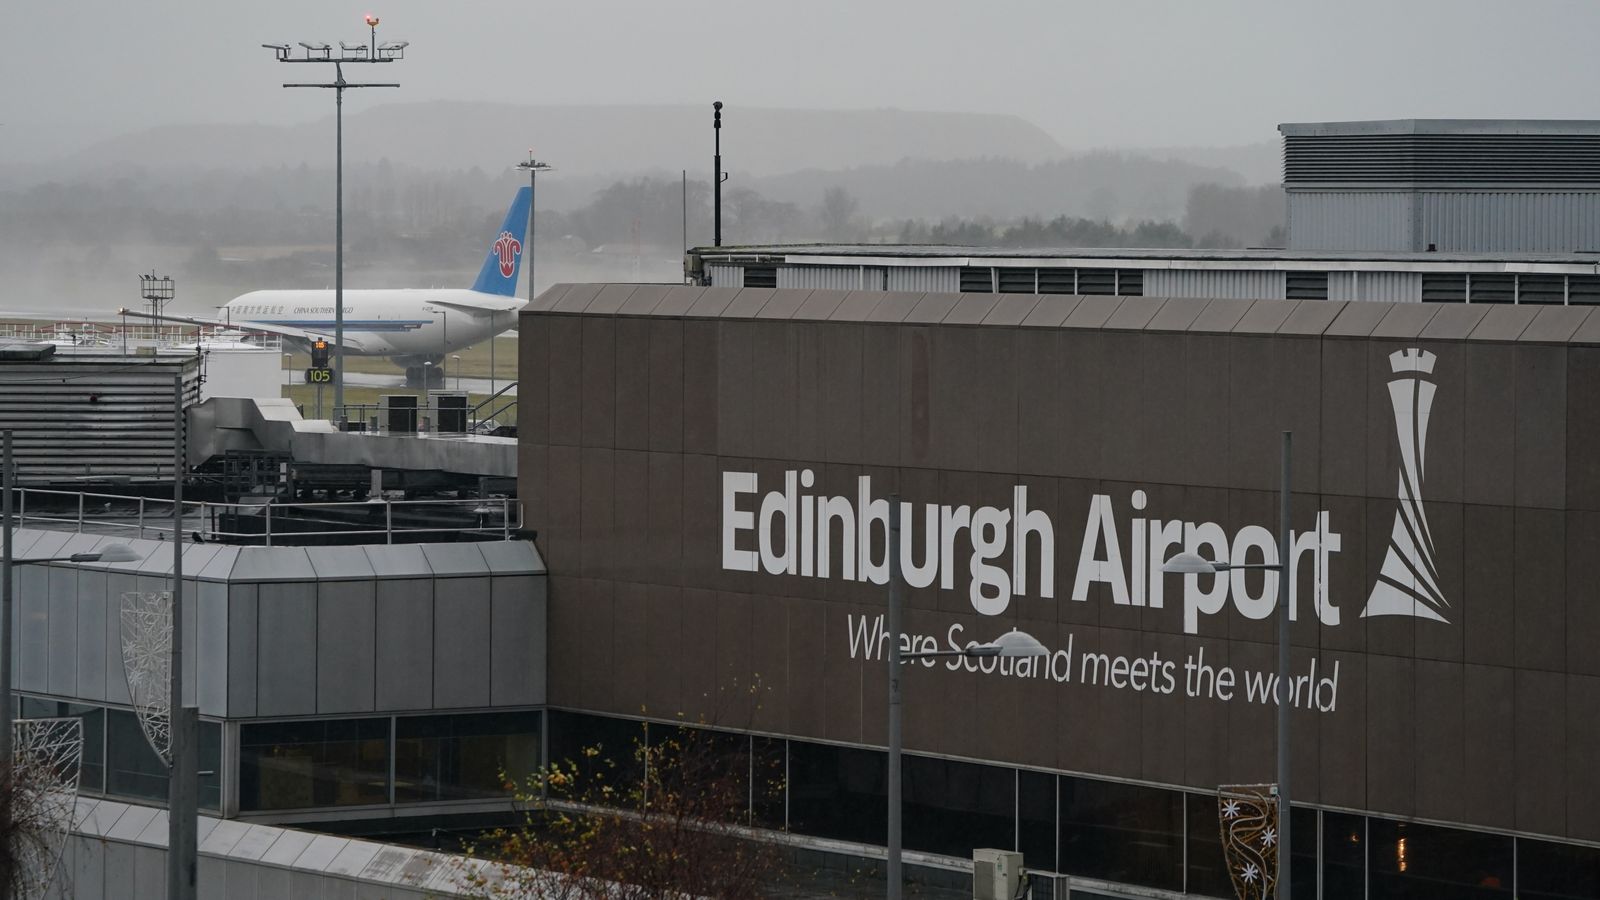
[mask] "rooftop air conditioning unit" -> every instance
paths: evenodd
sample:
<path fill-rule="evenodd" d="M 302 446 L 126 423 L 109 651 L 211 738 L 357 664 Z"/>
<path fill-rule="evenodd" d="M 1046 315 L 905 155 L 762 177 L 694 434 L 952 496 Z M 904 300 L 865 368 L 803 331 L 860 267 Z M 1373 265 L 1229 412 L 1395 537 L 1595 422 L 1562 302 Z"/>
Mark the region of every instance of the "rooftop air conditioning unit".
<path fill-rule="evenodd" d="M 1015 900 L 1021 888 L 1023 866 L 1023 856 L 1020 852 L 983 848 L 973 850 L 973 900 Z"/>

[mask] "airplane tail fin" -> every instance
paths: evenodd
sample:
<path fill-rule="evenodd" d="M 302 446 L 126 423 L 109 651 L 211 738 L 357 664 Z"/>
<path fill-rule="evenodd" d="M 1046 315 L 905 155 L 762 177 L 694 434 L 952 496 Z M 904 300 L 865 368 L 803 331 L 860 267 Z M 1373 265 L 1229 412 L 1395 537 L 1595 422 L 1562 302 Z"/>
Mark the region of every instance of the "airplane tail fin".
<path fill-rule="evenodd" d="M 523 187 L 518 190 L 508 211 L 505 220 L 488 247 L 486 258 L 472 289 L 479 292 L 514 297 L 523 253 L 531 203 L 531 187 Z"/>

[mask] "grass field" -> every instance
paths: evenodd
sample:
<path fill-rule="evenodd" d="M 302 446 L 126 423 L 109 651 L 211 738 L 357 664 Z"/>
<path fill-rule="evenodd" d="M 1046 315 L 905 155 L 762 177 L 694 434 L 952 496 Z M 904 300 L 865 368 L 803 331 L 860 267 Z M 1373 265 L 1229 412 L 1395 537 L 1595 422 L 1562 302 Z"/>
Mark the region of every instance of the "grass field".
<path fill-rule="evenodd" d="M 490 378 L 490 341 L 485 341 L 451 355 L 460 357 L 459 368 L 455 358 L 446 358 L 449 379 L 453 380 L 458 374 L 465 378 Z M 493 351 L 494 377 L 505 381 L 516 380 L 517 337 L 513 334 L 495 338 Z M 345 371 L 350 372 L 397 375 L 402 373 L 402 369 L 386 358 L 351 356 L 346 359 Z M 290 368 L 299 373 L 309 366 L 309 354 L 295 353 L 289 361 Z"/>
<path fill-rule="evenodd" d="M 316 417 L 315 386 L 304 384 L 300 374 L 310 365 L 309 354 L 293 353 L 285 360 L 288 370 L 283 394 L 301 408 L 304 418 Z M 447 359 L 447 389 L 453 389 L 456 377 L 471 378 L 490 378 L 491 343 L 486 341 L 453 354 L 460 357 L 459 366 L 455 358 Z M 516 379 L 517 340 L 514 334 L 496 338 L 493 349 L 494 377 L 504 384 Z M 381 395 L 419 392 L 416 388 L 381 388 L 346 386 L 344 393 L 347 407 L 370 406 L 375 408 L 364 412 L 367 418 L 374 414 Z M 386 358 L 351 356 L 346 359 L 345 371 L 398 376 L 403 370 Z M 498 424 L 516 424 L 516 405 L 494 416 Z M 333 390 L 330 386 L 323 388 L 324 417 L 332 416 Z M 488 393 L 469 392 L 469 406 L 475 406 L 487 399 Z M 494 405 L 496 409 L 515 398 L 502 396 Z M 490 414 L 495 410 L 487 407 L 480 414 Z"/>

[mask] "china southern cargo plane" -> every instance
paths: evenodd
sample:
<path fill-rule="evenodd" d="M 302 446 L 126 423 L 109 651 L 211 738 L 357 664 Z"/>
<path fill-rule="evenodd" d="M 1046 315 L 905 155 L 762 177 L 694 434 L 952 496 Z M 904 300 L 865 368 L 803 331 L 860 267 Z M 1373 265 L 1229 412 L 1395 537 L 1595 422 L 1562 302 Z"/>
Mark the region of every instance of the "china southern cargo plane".
<path fill-rule="evenodd" d="M 527 303 L 515 294 L 531 200 L 531 189 L 525 186 L 517 192 L 503 224 L 490 243 L 483 265 L 471 289 L 365 289 L 344 291 L 344 351 L 348 355 L 389 357 L 405 368 L 408 383 L 419 384 L 428 371 L 436 381 L 442 378 L 441 362 L 449 354 L 516 327 L 518 310 Z M 161 320 L 266 332 L 283 336 L 289 342 L 306 347 L 319 340 L 335 343 L 334 290 L 263 290 L 246 293 L 225 304 L 221 320 L 162 315 Z M 155 318 L 149 314 L 123 309 L 122 315 Z"/>

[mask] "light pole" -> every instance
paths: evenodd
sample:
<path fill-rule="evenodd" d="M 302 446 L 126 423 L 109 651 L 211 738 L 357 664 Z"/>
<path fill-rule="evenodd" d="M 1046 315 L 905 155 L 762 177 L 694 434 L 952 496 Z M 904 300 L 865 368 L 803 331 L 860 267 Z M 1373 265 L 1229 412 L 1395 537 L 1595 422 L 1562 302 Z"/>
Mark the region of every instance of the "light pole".
<path fill-rule="evenodd" d="M 536 230 L 536 177 L 539 172 L 554 170 L 552 165 L 535 159 L 530 147 L 528 160 L 517 164 L 517 168 L 525 170 L 530 174 L 530 202 L 528 228 L 528 237 L 526 251 L 528 264 L 528 297 L 530 304 L 535 296 Z"/>
<path fill-rule="evenodd" d="M 0 626 L 0 647 L 4 647 L 4 658 L 0 662 L 0 777 L 10 783 L 15 781 L 15 750 L 12 723 L 16 720 L 12 684 L 15 644 L 12 621 L 14 600 L 14 566 L 58 562 L 129 562 L 141 559 L 140 555 L 124 544 L 110 544 L 97 551 L 58 556 L 18 560 L 13 558 L 13 498 L 16 487 L 16 475 L 13 448 L 13 432 L 8 429 L 0 433 L 0 499 L 0 516 L 3 520 L 0 539 Z M 0 878 L 0 900 L 10 900 L 11 878 Z"/>
<path fill-rule="evenodd" d="M 390 42 L 380 45 L 376 42 L 375 29 L 379 22 L 378 17 L 368 14 L 364 19 L 370 30 L 371 45 L 340 43 L 340 56 L 334 58 L 329 44 L 299 43 L 304 50 L 304 57 L 292 57 L 289 44 L 262 44 L 264 48 L 274 50 L 277 61 L 288 63 L 332 63 L 335 67 L 335 81 L 328 83 L 284 83 L 285 88 L 307 87 L 333 89 L 336 95 L 336 249 L 334 375 L 334 402 L 335 416 L 342 420 L 344 416 L 343 387 L 344 315 L 343 290 L 342 171 L 342 102 L 344 90 L 352 88 L 383 87 L 399 87 L 398 83 L 349 83 L 342 76 L 342 63 L 388 63 L 402 58 L 408 41 Z"/>
<path fill-rule="evenodd" d="M 1292 889 L 1290 863 L 1292 858 L 1290 788 L 1291 773 L 1290 716 L 1293 706 L 1293 698 L 1290 668 L 1290 645 L 1289 564 L 1291 549 L 1290 515 L 1292 445 L 1292 431 L 1284 430 L 1282 434 L 1278 563 L 1242 564 L 1207 560 L 1197 554 L 1188 552 L 1176 555 L 1163 565 L 1162 572 L 1177 574 L 1220 574 L 1235 569 L 1277 571 L 1278 652 L 1277 725 L 1278 861 L 1275 896 L 1280 900 L 1291 900 Z"/>
<path fill-rule="evenodd" d="M 713 182 L 714 196 L 713 200 L 714 228 L 714 246 L 720 247 L 722 243 L 721 216 L 721 185 L 727 178 L 722 172 L 722 163 L 720 149 L 721 112 L 723 105 L 721 101 L 715 101 L 713 105 L 714 111 L 714 175 Z"/>
<path fill-rule="evenodd" d="M 902 793 L 901 667 L 905 662 L 938 657 L 1034 657 L 1047 655 L 1048 651 L 1037 639 L 1024 632 L 1013 630 L 986 644 L 970 643 L 962 650 L 902 652 L 900 642 L 903 633 L 902 618 L 900 542 L 901 502 L 898 493 L 890 496 L 888 548 L 889 563 L 888 622 L 890 651 L 888 655 L 889 672 L 888 773 L 887 895 L 890 900 L 902 900 L 903 888 Z"/>

